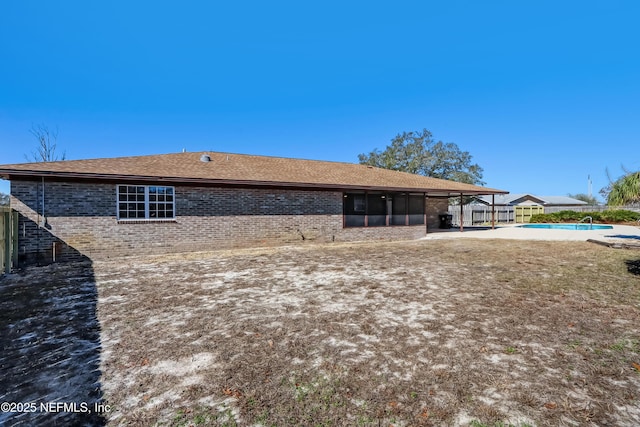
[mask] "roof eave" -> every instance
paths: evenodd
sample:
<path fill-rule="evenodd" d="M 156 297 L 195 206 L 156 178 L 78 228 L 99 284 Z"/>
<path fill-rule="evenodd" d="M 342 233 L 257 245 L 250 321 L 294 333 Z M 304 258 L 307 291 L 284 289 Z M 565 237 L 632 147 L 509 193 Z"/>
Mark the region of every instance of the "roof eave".
<path fill-rule="evenodd" d="M 43 171 L 8 169 L 0 169 L 0 178 L 10 180 L 17 177 L 24 178 L 48 178 L 99 181 L 99 180 L 114 181 L 122 181 L 159 182 L 177 184 L 191 184 L 214 185 L 244 187 L 287 188 L 344 190 L 409 192 L 424 193 L 433 197 L 448 197 L 499 194 L 508 194 L 507 191 L 485 188 L 477 190 L 442 189 L 438 188 L 417 187 L 372 186 L 349 184 L 310 183 L 271 181 L 245 180 L 215 179 L 135 175 L 82 173 L 74 172 Z"/>

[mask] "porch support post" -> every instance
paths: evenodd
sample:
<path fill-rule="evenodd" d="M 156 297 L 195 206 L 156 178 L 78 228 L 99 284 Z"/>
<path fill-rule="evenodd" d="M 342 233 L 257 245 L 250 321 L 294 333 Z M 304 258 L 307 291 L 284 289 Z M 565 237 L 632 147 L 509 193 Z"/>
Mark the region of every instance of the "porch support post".
<path fill-rule="evenodd" d="M 368 227 L 368 219 L 369 214 L 368 203 L 368 193 L 369 192 L 365 191 L 365 219 L 364 223 L 365 222 L 364 226 L 367 227 Z"/>
<path fill-rule="evenodd" d="M 463 232 L 463 195 L 461 192 L 460 197 L 460 232 Z"/>
<path fill-rule="evenodd" d="M 385 197 L 385 213 L 386 211 L 385 220 L 385 226 L 389 226 L 390 224 L 390 219 L 393 200 L 393 197 L 390 196 L 390 194 L 386 194 Z"/>
<path fill-rule="evenodd" d="M 409 201 L 410 193 L 406 192 L 408 193 L 404 193 L 405 197 L 405 226 L 408 226 L 409 224 Z"/>
<path fill-rule="evenodd" d="M 342 197 L 343 215 L 343 223 L 342 227 L 345 228 L 346 228 L 346 209 L 347 197 L 346 193 L 342 193 Z"/>
<path fill-rule="evenodd" d="M 492 229 L 495 229 L 495 194 L 492 194 L 492 205 L 491 203 L 492 209 Z"/>
<path fill-rule="evenodd" d="M 426 193 L 423 193 L 422 197 L 423 203 L 423 212 L 424 212 L 423 216 L 423 220 L 425 227 L 425 235 L 428 231 L 427 226 L 427 197 Z"/>

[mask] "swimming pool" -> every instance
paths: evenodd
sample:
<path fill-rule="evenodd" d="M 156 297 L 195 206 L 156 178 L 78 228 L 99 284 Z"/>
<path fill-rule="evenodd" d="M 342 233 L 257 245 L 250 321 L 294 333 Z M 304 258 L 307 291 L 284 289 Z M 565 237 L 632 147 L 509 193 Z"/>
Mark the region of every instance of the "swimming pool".
<path fill-rule="evenodd" d="M 548 229 L 573 230 L 592 230 L 611 229 L 614 227 L 610 225 L 584 224 L 586 223 L 576 224 L 554 224 L 543 223 L 539 224 L 525 224 L 518 227 L 525 228 Z"/>

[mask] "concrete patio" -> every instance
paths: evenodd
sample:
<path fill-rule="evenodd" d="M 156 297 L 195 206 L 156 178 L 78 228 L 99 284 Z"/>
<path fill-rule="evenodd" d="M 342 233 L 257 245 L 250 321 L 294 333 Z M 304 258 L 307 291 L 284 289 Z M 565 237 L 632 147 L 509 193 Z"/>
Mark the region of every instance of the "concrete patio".
<path fill-rule="evenodd" d="M 522 228 L 520 224 L 506 224 L 497 226 L 494 230 L 489 227 L 465 227 L 462 232 L 457 228 L 442 230 L 430 230 L 428 235 L 424 239 L 476 238 L 483 239 L 502 239 L 558 241 L 580 241 L 595 240 L 614 244 L 617 243 L 631 245 L 637 244 L 640 248 L 640 227 L 625 225 L 613 225 L 613 229 L 587 230 L 565 230 Z"/>

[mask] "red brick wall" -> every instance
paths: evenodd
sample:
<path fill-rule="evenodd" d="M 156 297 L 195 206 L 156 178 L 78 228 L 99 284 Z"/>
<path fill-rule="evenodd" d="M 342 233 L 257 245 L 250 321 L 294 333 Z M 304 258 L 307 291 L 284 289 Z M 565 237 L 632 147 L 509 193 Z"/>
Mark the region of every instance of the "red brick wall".
<path fill-rule="evenodd" d="M 190 251 L 316 241 L 323 242 L 380 239 L 413 239 L 426 235 L 426 225 L 361 228 L 343 228 L 342 206 L 343 194 L 338 191 L 316 191 L 175 186 L 176 220 L 163 222 L 145 221 L 132 222 L 118 221 L 116 217 L 116 184 L 69 182 L 45 182 L 43 200 L 42 181 L 11 181 L 11 203 L 13 208 L 21 213 L 19 227 L 19 257 L 22 263 L 50 262 L 55 252 L 57 260 L 84 258 L 97 259 L 128 255 Z M 428 225 L 434 208 L 440 209 L 439 203 L 436 207 L 427 206 Z"/>

